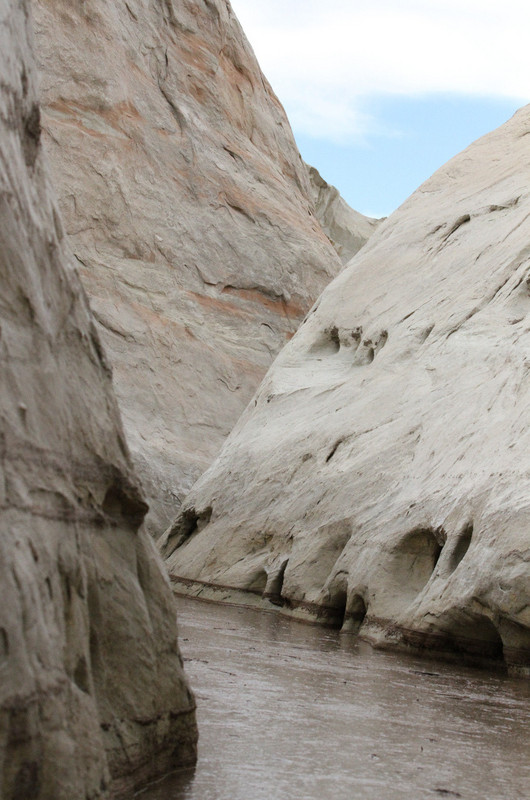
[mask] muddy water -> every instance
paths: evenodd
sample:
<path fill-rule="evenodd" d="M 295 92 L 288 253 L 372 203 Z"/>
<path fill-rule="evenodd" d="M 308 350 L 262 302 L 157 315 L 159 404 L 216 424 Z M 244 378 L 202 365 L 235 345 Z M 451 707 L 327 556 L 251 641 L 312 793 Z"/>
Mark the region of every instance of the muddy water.
<path fill-rule="evenodd" d="M 530 796 L 530 692 L 528 682 L 372 650 L 368 646 L 338 633 L 297 623 L 268 613 L 181 599 L 179 603 L 181 645 L 188 673 L 197 696 L 200 739 L 197 769 L 175 775 L 140 795 L 141 800 L 415 800 L 462 797 L 466 800 L 528 800 Z"/>

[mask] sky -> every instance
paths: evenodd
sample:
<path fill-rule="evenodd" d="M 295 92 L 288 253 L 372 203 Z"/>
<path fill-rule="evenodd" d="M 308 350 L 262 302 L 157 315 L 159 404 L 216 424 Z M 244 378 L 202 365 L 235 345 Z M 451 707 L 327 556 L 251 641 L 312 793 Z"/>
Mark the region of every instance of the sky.
<path fill-rule="evenodd" d="M 520 107 L 530 101 L 530 61 L 528 39 L 530 28 L 530 3 L 526 0 L 343 0 L 232 0 L 232 5 L 270 83 L 286 109 L 302 157 L 317 168 L 328 182 L 335 184 L 350 205 L 368 216 L 387 216 L 441 165 L 476 139 L 503 123 Z"/>

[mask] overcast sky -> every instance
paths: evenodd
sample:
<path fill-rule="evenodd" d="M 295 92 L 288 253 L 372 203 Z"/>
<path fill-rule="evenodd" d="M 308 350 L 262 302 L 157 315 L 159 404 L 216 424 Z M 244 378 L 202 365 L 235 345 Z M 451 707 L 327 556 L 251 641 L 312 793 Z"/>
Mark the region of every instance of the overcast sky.
<path fill-rule="evenodd" d="M 349 202 L 363 212 L 386 216 L 441 164 L 480 135 L 504 122 L 517 108 L 530 100 L 530 3 L 517 0 L 317 0 L 231 0 L 264 71 L 286 109 L 303 156 L 319 168 L 325 178 L 336 184 Z"/>

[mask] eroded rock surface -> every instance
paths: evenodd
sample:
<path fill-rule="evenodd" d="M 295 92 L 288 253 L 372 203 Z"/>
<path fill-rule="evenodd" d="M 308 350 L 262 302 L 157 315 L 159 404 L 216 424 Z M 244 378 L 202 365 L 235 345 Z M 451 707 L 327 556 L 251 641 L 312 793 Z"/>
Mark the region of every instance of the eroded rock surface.
<path fill-rule="evenodd" d="M 336 188 L 325 181 L 315 167 L 307 165 L 310 181 L 313 202 L 316 214 L 324 231 L 333 245 L 341 260 L 342 264 L 346 264 L 355 255 L 374 233 L 381 220 L 364 216 L 349 206 Z"/>
<path fill-rule="evenodd" d="M 169 569 L 181 590 L 224 597 L 227 593 L 199 583 L 226 586 L 269 596 L 294 614 L 350 628 L 376 644 L 504 663 L 516 673 L 530 668 L 530 110 L 528 105 L 501 128 L 476 142 L 435 174 L 392 215 L 324 293 L 289 345 L 283 350 L 215 462 L 190 493 L 181 516 L 162 541 Z"/>
<path fill-rule="evenodd" d="M 3 800 L 78 800 L 130 796 L 134 786 L 171 769 L 194 761 L 196 744 L 194 702 L 182 671 L 172 593 L 151 539 L 140 527 L 146 510 L 125 443 L 109 371 L 86 299 L 66 246 L 59 215 L 50 195 L 41 152 L 40 117 L 28 29 L 29 1 L 5 0 L 0 5 L 0 441 L 1 445 L 0 628 L 0 795 Z"/>
<path fill-rule="evenodd" d="M 109 356 L 128 441 L 154 511 L 151 528 L 162 530 L 174 515 L 180 498 L 211 462 L 273 360 L 324 287 L 342 266 L 315 215 L 307 172 L 296 147 L 285 113 L 262 73 L 228 2 L 221 0 L 129 0 L 120 4 L 99 0 L 35 0 L 36 28 L 42 75 L 44 137 L 52 164 L 65 226 Z"/>

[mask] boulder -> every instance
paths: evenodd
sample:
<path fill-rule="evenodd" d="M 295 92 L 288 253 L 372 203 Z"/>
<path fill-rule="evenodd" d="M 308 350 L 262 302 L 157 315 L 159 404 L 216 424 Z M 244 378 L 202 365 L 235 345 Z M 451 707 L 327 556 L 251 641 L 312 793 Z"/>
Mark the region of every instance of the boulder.
<path fill-rule="evenodd" d="M 184 676 L 178 646 L 174 600 L 157 551 L 141 526 L 147 507 L 133 471 L 112 386 L 110 370 L 66 241 L 56 203 L 52 199 L 42 154 L 40 120 L 28 23 L 30 0 L 5 0 L 0 10 L 0 399 L 1 495 L 0 580 L 0 796 L 5 800 L 82 800 L 127 796 L 139 785 L 173 768 L 193 763 L 196 756 L 195 703 Z"/>
<path fill-rule="evenodd" d="M 530 111 L 528 105 L 499 129 L 481 139 L 446 164 L 384 222 L 362 250 L 324 292 L 293 339 L 280 354 L 211 468 L 196 484 L 162 543 L 170 571 L 179 590 L 207 594 L 222 586 L 275 598 L 287 613 L 353 630 L 376 645 L 508 666 L 513 673 L 530 671 Z"/>

